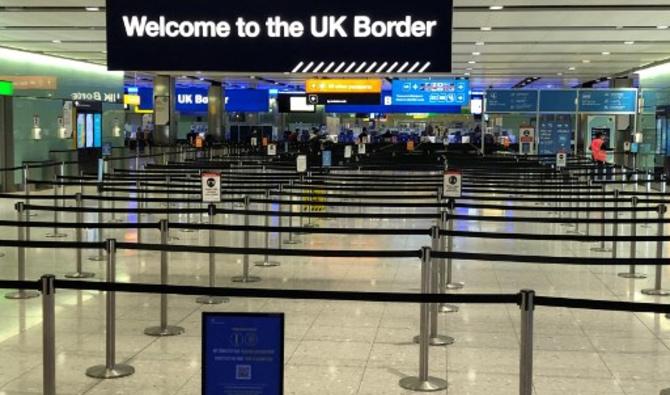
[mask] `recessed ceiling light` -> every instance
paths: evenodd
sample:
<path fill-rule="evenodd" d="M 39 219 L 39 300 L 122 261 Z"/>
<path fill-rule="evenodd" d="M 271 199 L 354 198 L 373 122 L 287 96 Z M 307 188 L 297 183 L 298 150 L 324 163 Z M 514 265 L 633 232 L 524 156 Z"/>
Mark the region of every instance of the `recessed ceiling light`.
<path fill-rule="evenodd" d="M 582 63 L 586 64 L 591 63 L 591 61 L 587 59 L 583 59 L 585 60 L 582 60 Z"/>
<path fill-rule="evenodd" d="M 52 40 L 52 43 L 60 43 L 63 41 L 59 40 Z"/>
<path fill-rule="evenodd" d="M 661 25 L 657 26 L 657 29 L 661 30 L 665 30 L 669 28 L 669 26 L 667 25 Z"/>
<path fill-rule="evenodd" d="M 476 62 L 477 61 L 471 60 L 467 62 L 470 64 L 476 64 Z"/>
<path fill-rule="evenodd" d="M 627 45 L 634 45 L 635 43 L 635 41 L 625 41 L 624 44 Z"/>
<path fill-rule="evenodd" d="M 501 5 L 494 5 L 489 7 L 490 10 L 501 10 L 505 7 Z"/>
<path fill-rule="evenodd" d="M 482 54 L 479 52 L 472 52 L 472 55 L 475 56 L 479 56 Z"/>
<path fill-rule="evenodd" d="M 568 70 L 573 71 L 577 70 L 576 69 L 576 67 L 572 66 L 568 68 Z"/>
<path fill-rule="evenodd" d="M 557 75 L 559 76 L 563 76 L 563 73 L 562 72 L 558 72 Z"/>
<path fill-rule="evenodd" d="M 480 30 L 483 31 L 492 31 L 492 27 L 481 27 Z"/>
<path fill-rule="evenodd" d="M 98 7 L 85 7 L 85 10 L 88 11 L 93 12 L 100 11 L 100 8 Z"/>
<path fill-rule="evenodd" d="M 604 56 L 609 56 L 611 53 L 607 51 L 604 51 L 600 53 Z"/>
<path fill-rule="evenodd" d="M 464 75 L 465 76 L 469 76 L 472 75 L 468 72 L 465 72 Z"/>
<path fill-rule="evenodd" d="M 475 45 L 478 46 L 484 46 L 485 44 L 485 42 L 481 41 L 475 42 Z"/>

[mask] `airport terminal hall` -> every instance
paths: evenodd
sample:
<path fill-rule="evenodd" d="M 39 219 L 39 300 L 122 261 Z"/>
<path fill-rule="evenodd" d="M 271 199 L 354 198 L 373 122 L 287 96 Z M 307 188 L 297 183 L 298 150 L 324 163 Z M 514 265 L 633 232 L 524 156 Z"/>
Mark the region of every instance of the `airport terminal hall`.
<path fill-rule="evenodd" d="M 518 395 L 670 395 L 670 0 L 276 0 L 0 0 L 0 395 Z"/>

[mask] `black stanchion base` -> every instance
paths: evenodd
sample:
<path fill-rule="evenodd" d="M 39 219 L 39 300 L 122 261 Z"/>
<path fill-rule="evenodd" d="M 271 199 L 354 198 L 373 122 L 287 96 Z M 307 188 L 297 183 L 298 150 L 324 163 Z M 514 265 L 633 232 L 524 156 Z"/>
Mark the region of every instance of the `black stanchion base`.
<path fill-rule="evenodd" d="M 670 296 L 670 292 L 669 290 L 659 289 L 645 289 L 641 291 L 642 294 L 650 296 L 662 296 L 662 297 L 666 296 Z"/>
<path fill-rule="evenodd" d="M 184 328 L 176 326 L 167 326 L 164 328 L 160 326 L 155 327 L 150 327 L 145 329 L 144 334 L 149 336 L 158 337 L 162 337 L 177 336 L 182 334 L 186 331 Z"/>
<path fill-rule="evenodd" d="M 430 337 L 429 342 L 430 346 L 446 346 L 454 344 L 455 340 L 454 338 L 448 336 L 436 335 L 438 336 Z M 418 335 L 413 338 L 413 342 L 416 344 L 420 344 L 420 336 Z"/>
<path fill-rule="evenodd" d="M 75 279 L 79 279 L 90 278 L 95 277 L 95 273 L 87 272 L 77 272 L 73 273 L 69 273 L 64 276 L 66 278 Z"/>
<path fill-rule="evenodd" d="M 231 279 L 232 282 L 241 283 L 251 283 L 260 282 L 262 278 L 255 276 L 236 276 Z"/>
<path fill-rule="evenodd" d="M 41 296 L 41 293 L 37 291 L 27 290 L 18 290 L 18 291 L 6 294 L 5 293 L 5 297 L 6 299 L 15 300 L 19 300 L 37 298 Z"/>
<path fill-rule="evenodd" d="M 135 373 L 135 369 L 131 366 L 122 364 L 118 364 L 112 368 L 108 368 L 104 365 L 94 366 L 86 370 L 86 374 L 88 377 L 100 379 L 113 379 L 125 377 L 129 376 Z"/>
<path fill-rule="evenodd" d="M 209 305 L 214 305 L 218 304 L 229 303 L 230 302 L 229 298 L 222 297 L 208 296 L 201 296 L 196 299 L 196 303 L 200 304 Z"/>
<path fill-rule="evenodd" d="M 444 390 L 448 387 L 447 381 L 440 379 L 435 377 L 429 376 L 425 382 L 420 377 L 407 377 L 400 380 L 399 383 L 400 387 L 411 391 L 422 392 L 434 392 Z"/>
<path fill-rule="evenodd" d="M 624 272 L 626 273 L 619 273 L 618 276 L 619 277 L 627 279 L 646 279 L 647 277 L 647 275 L 646 274 L 638 273 Z"/>

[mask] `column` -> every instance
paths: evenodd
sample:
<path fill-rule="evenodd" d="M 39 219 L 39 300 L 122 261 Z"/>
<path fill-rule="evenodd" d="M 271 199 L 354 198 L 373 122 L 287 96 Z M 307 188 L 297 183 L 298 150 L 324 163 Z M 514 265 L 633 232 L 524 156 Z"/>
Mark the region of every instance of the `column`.
<path fill-rule="evenodd" d="M 14 149 L 13 126 L 13 98 L 8 96 L 0 96 L 0 168 L 14 167 Z M 0 177 L 1 192 L 11 192 L 16 191 L 16 184 L 14 172 L 1 172 Z"/>
<path fill-rule="evenodd" d="M 215 140 L 223 141 L 225 134 L 223 119 L 225 111 L 224 94 L 221 83 L 216 82 L 212 82 L 208 91 L 208 133 L 212 135 Z"/>
<path fill-rule="evenodd" d="M 169 145 L 176 143 L 178 132 L 177 128 L 178 122 L 176 108 L 175 80 L 172 76 L 158 75 L 154 77 L 154 126 L 155 124 L 154 137 L 155 143 L 159 145 Z"/>

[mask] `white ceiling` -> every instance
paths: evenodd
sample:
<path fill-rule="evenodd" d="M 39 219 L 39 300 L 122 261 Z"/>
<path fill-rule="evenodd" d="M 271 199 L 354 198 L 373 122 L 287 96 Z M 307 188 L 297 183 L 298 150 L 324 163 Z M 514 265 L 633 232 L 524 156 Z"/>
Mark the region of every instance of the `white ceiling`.
<path fill-rule="evenodd" d="M 670 0 L 454 0 L 453 74 L 461 76 L 469 72 L 475 86 L 510 86 L 527 77 L 543 77 L 536 84 L 559 86 L 571 86 L 578 82 L 621 74 L 633 69 L 670 58 L 670 30 L 657 30 L 657 25 L 670 25 Z M 0 46 L 105 64 L 105 27 L 104 0 L 0 0 Z M 504 5 L 504 10 L 492 11 L 487 8 L 492 5 Z M 84 7 L 102 7 L 98 12 L 85 11 Z M 480 31 L 483 26 L 493 27 L 493 31 Z M 635 41 L 635 45 L 625 45 L 624 41 Z M 485 42 L 478 47 L 475 42 Z M 210 75 L 218 79 L 222 75 Z M 481 52 L 475 57 L 472 52 Z"/>

